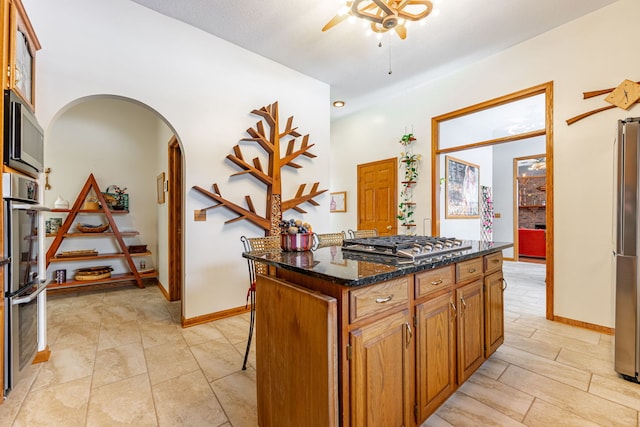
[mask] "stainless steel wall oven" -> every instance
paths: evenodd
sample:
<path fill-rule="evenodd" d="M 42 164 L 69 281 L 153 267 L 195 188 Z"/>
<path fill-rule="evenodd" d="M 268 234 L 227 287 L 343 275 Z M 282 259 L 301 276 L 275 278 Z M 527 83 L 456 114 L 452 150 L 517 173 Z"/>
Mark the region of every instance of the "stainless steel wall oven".
<path fill-rule="evenodd" d="M 38 318 L 37 295 L 46 290 L 47 282 L 39 278 L 39 263 L 41 246 L 39 236 L 40 213 L 47 209 L 39 204 L 39 193 L 37 180 L 22 175 L 5 173 L 3 179 L 5 249 L 9 262 L 8 267 L 5 271 L 4 296 L 5 308 L 5 334 L 4 395 L 8 393 L 18 381 L 26 368 L 32 361 L 37 352 L 38 342 Z"/>

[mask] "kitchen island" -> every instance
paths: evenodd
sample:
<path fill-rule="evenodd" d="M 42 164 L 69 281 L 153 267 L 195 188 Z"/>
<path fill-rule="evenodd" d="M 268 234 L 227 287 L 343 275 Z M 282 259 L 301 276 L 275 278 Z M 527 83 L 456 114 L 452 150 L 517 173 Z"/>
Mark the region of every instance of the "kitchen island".
<path fill-rule="evenodd" d="M 270 265 L 271 275 L 258 275 L 256 307 L 256 361 L 258 417 L 260 426 L 362 426 L 418 426 L 463 383 L 503 341 L 503 291 L 506 285 L 502 273 L 502 250 L 511 247 L 511 243 L 465 241 L 464 249 L 433 256 L 422 256 L 415 259 L 348 251 L 336 246 L 301 252 L 247 252 L 242 256 Z"/>

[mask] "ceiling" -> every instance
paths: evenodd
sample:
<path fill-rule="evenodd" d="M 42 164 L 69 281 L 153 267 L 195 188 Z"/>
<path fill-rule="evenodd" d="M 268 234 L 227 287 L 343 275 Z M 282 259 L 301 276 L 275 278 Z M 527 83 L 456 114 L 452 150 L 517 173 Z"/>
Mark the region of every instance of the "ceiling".
<path fill-rule="evenodd" d="M 355 111 L 380 95 L 403 90 L 500 51 L 612 3 L 618 0 L 436 0 L 434 12 L 424 20 L 425 26 L 415 22 L 407 29 L 407 38 L 403 41 L 392 31 L 385 33 L 379 41 L 375 35 L 366 35 L 362 23 L 343 22 L 324 33 L 320 30 L 346 1 L 335 0 L 131 0 L 136 3 L 194 26 L 223 39 L 329 84 L 331 88 L 331 100 L 345 100 L 345 108 L 332 110 L 333 118 Z"/>

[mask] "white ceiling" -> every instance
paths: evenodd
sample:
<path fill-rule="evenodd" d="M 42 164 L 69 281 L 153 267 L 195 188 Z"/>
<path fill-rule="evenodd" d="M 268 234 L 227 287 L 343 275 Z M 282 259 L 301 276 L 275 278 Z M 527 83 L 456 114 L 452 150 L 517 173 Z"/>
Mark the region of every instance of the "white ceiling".
<path fill-rule="evenodd" d="M 367 36 L 362 24 L 343 22 L 326 32 L 320 30 L 334 16 L 345 0 L 131 0 L 151 9 L 184 22 L 331 85 L 331 100 L 341 99 L 347 102 L 345 108 L 331 112 L 334 118 L 353 111 L 383 93 L 408 87 L 500 51 L 618 0 L 435 0 L 435 13 L 426 18 L 424 26 L 414 22 L 408 29 L 407 39 L 402 40 L 392 31 L 383 35 L 380 48 L 374 35 Z"/>

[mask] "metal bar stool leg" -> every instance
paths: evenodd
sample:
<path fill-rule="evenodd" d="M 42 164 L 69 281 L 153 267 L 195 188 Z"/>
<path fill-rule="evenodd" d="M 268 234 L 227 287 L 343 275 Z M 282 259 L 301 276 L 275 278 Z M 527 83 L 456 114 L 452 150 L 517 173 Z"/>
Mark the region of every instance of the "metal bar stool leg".
<path fill-rule="evenodd" d="M 250 293 L 251 303 L 250 301 L 251 306 L 250 315 L 250 323 L 248 340 L 245 352 L 242 370 L 246 370 L 247 363 L 251 345 L 253 332 L 255 321 L 255 290 L 251 290 Z"/>

